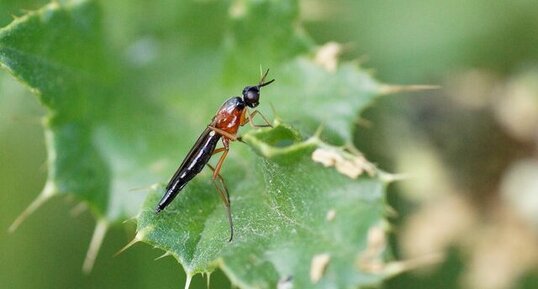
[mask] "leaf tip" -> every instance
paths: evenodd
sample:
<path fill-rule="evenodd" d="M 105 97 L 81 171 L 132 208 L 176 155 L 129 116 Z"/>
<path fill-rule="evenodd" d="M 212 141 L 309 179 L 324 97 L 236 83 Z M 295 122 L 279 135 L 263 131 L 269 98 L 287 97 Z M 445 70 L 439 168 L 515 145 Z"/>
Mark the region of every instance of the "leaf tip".
<path fill-rule="evenodd" d="M 70 210 L 70 215 L 73 217 L 77 217 L 81 214 L 88 209 L 87 203 L 81 202 L 77 204 Z"/>
<path fill-rule="evenodd" d="M 321 136 L 322 133 L 324 128 L 324 124 L 322 123 L 320 123 L 320 124 L 314 133 L 312 137 L 312 138 L 316 140 L 320 140 Z"/>
<path fill-rule="evenodd" d="M 116 257 L 138 242 L 140 242 L 143 238 L 143 234 L 140 233 L 143 231 L 139 231 L 132 240 L 128 243 L 122 248 L 117 252 L 114 255 L 114 257 Z M 158 259 L 165 256 L 160 256 L 162 257 L 156 258 Z"/>
<path fill-rule="evenodd" d="M 169 251 L 166 251 L 165 253 L 160 256 L 155 258 L 154 261 L 157 261 L 166 257 L 174 255 Z"/>
<path fill-rule="evenodd" d="M 439 89 L 442 87 L 438 85 L 396 85 L 384 84 L 379 86 L 379 93 L 382 95 L 394 94 L 404 92 L 414 92 Z"/>
<path fill-rule="evenodd" d="M 42 192 L 30 204 L 13 222 L 10 226 L 8 230 L 9 233 L 13 233 L 26 219 L 40 207 L 48 200 L 55 195 L 57 191 L 55 186 L 53 182 L 48 181 L 45 186 Z"/>
<path fill-rule="evenodd" d="M 434 265 L 442 262 L 445 257 L 445 253 L 433 253 L 407 260 L 390 262 L 386 264 L 383 273 L 384 273 L 390 276 L 396 275 L 411 270 L 430 265 Z"/>
<path fill-rule="evenodd" d="M 140 213 L 137 214 L 137 215 L 126 219 L 121 223 L 126 224 L 132 222 L 136 223 L 137 219 L 140 217 Z"/>
<path fill-rule="evenodd" d="M 192 279 L 193 275 L 192 273 L 187 272 L 186 275 L 185 287 L 183 288 L 188 289 L 189 289 Z"/>
<path fill-rule="evenodd" d="M 89 274 L 91 271 L 95 262 L 96 258 L 101 246 L 107 230 L 110 224 L 103 218 L 99 220 L 98 219 L 96 227 L 91 240 L 85 259 L 83 263 L 82 270 L 85 274 Z"/>
<path fill-rule="evenodd" d="M 380 172 L 379 175 L 381 180 L 387 183 L 390 183 L 398 181 L 407 180 L 411 179 L 411 176 L 408 174 L 393 174 L 384 172 Z"/>

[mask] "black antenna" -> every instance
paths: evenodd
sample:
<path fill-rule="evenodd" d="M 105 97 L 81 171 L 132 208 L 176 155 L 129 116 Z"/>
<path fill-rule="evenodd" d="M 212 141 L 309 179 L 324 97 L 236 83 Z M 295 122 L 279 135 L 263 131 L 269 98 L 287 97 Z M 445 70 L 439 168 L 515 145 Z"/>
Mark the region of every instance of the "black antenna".
<path fill-rule="evenodd" d="M 267 82 L 264 82 L 267 75 L 268 75 L 269 70 L 268 68 L 262 77 L 258 85 L 258 87 L 262 87 L 270 84 L 276 80 L 274 79 L 273 79 Z"/>

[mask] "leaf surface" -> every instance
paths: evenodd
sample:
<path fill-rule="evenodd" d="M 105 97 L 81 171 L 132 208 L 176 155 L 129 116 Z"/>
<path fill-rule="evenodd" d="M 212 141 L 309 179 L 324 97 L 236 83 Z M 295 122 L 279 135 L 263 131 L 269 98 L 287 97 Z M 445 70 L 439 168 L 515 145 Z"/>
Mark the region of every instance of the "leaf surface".
<path fill-rule="evenodd" d="M 178 259 L 189 274 L 209 272 L 216 266 L 220 266 L 236 284 L 243 288 L 276 288 L 279 282 L 292 282 L 295 288 L 352 288 L 377 281 L 382 276 L 361 272 L 359 264 L 367 245 L 367 236 L 370 228 L 380 225 L 384 210 L 383 195 L 386 184 L 379 179 L 365 176 L 354 180 L 330 168 L 325 168 L 311 159 L 315 148 L 328 146 L 315 137 L 304 141 L 297 139 L 298 133 L 287 127 L 278 126 L 273 129 L 246 133 L 245 140 L 261 153 L 255 156 L 251 151 L 241 149 L 241 161 L 226 163 L 224 175 L 230 191 L 235 227 L 235 238 L 231 243 L 227 242 L 229 232 L 224 208 L 211 181 L 210 171 L 203 173 L 189 184 L 169 207 L 158 215 L 154 213 L 154 208 L 162 194 L 163 187 L 158 187 L 146 201 L 145 208 L 139 218 L 137 238 L 165 250 Z M 310 276 L 314 257 L 321 254 L 329 254 L 330 260 L 321 280 L 314 282 Z"/>
<path fill-rule="evenodd" d="M 291 282 L 299 288 L 352 288 L 379 280 L 383 276 L 364 273 L 356 264 L 366 247 L 368 228 L 382 223 L 384 183 L 378 176 L 363 176 L 353 179 L 313 161 L 312 153 L 316 148 L 327 147 L 345 153 L 342 149 L 330 145 L 350 144 L 356 116 L 379 94 L 380 84 L 368 74 L 351 64 L 343 64 L 332 73 L 312 61 L 316 48 L 297 24 L 298 6 L 295 1 L 180 2 L 166 5 L 160 2 L 149 4 L 118 2 L 103 2 L 104 12 L 94 1 L 74 1 L 67 4 L 53 3 L 19 18 L 0 31 L 0 65 L 36 93 L 48 112 L 44 125 L 47 139 L 49 177 L 40 200 L 56 195 L 72 195 L 89 205 L 101 224 L 98 228 L 138 215 L 138 240 L 150 243 L 174 255 L 190 274 L 210 271 L 219 265 L 240 288 L 275 288 L 278 282 Z M 163 192 L 162 188 L 225 98 L 239 94 L 244 86 L 258 83 L 259 65 L 271 68 L 270 74 L 277 82 L 262 89 L 260 110 L 270 119 L 281 119 L 274 129 L 241 129 L 248 145 L 234 144 L 222 172 L 230 191 L 236 234 L 234 241 L 228 244 L 228 227 L 223 207 L 206 170 L 195 178 L 166 210 L 157 216 L 153 210 Z M 323 254 L 330 256 L 319 280 L 310 276 L 314 257 Z M 142 13 L 147 21 L 133 21 Z M 312 137 L 320 126 L 324 128 L 319 136 Z M 215 19 L 212 25 L 200 19 Z"/>

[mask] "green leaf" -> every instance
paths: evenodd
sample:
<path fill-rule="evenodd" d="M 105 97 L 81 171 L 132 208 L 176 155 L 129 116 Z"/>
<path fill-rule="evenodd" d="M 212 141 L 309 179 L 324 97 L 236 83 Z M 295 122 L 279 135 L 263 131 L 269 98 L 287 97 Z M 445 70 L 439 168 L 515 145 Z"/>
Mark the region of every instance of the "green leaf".
<path fill-rule="evenodd" d="M 145 208 L 138 219 L 138 233 L 135 240 L 142 240 L 165 250 L 180 261 L 188 274 L 208 272 L 219 265 L 235 284 L 243 288 L 276 288 L 278 283 L 289 279 L 295 288 L 353 288 L 378 281 L 383 275 L 364 273 L 358 265 L 367 246 L 367 237 L 369 229 L 380 224 L 384 212 L 383 195 L 386 184 L 378 178 L 366 177 L 352 179 L 331 168 L 325 168 L 311 159 L 314 148 L 329 147 L 316 137 L 303 141 L 297 139 L 298 133 L 287 127 L 280 125 L 273 129 L 248 132 L 243 138 L 262 154 L 255 156 L 247 150 L 241 149 L 241 160 L 227 163 L 224 173 L 231 195 L 231 200 L 236 231 L 234 240 L 228 244 L 228 226 L 224 209 L 210 180 L 210 172 L 204 172 L 187 186 L 178 198 L 161 214 L 154 214 L 154 208 L 162 194 L 163 189 L 160 185 L 146 201 Z M 321 254 L 330 256 L 329 262 L 321 280 L 312 281 L 310 275 L 313 258 Z"/>
<path fill-rule="evenodd" d="M 113 1 L 102 3 L 109 18 L 104 17 L 100 7 L 94 1 L 74 1 L 67 4 L 53 3 L 19 18 L 0 31 L 0 65 L 36 93 L 48 111 L 45 126 L 48 154 L 48 181 L 42 194 L 23 216 L 52 195 L 71 195 L 88 204 L 99 221 L 87 260 L 92 260 L 108 226 L 138 214 L 138 234 L 135 240 L 148 242 L 176 256 L 189 274 L 208 272 L 219 265 L 240 287 L 275 287 L 278 281 L 290 279 L 298 287 L 335 287 L 351 288 L 379 280 L 383 276 L 364 273 L 356 265 L 366 243 L 368 229 L 382 222 L 384 183 L 378 175 L 353 179 L 313 161 L 312 154 L 316 148 L 329 148 L 349 157 L 349 152 L 327 145 L 349 145 L 357 115 L 379 94 L 381 87 L 370 75 L 351 64 L 343 64 L 333 73 L 312 61 L 316 48 L 297 24 L 298 6 L 296 1 L 175 2 L 168 6 L 158 1 L 148 6 Z M 262 90 L 260 110 L 271 119 L 281 119 L 283 124 L 268 130 L 251 130 L 243 136 L 249 145 L 234 144 L 222 172 L 231 194 L 237 236 L 232 243 L 227 243 L 228 229 L 223 207 L 206 171 L 197 176 L 162 214 L 154 215 L 153 210 L 166 182 L 221 103 L 230 96 L 239 94 L 244 86 L 258 83 L 259 65 L 271 68 L 270 76 L 278 80 Z M 323 278 L 312 286 L 310 276 L 312 258 L 327 253 L 330 259 Z M 327 213 L 335 211 L 334 220 L 327 220 Z M 200 20 L 213 19 L 217 25 Z M 271 116 L 271 105 L 277 114 Z"/>
<path fill-rule="evenodd" d="M 14 230 L 27 216 L 49 198 L 60 195 L 71 195 L 89 206 L 99 222 L 85 264 L 85 270 L 89 270 L 98 248 L 109 224 L 116 223 L 136 215 L 146 194 L 141 188 L 147 187 L 160 179 L 157 175 L 162 174 L 162 167 L 159 163 L 161 148 L 169 153 L 174 146 L 161 140 L 163 129 L 170 129 L 171 125 L 161 125 L 163 113 L 140 93 L 133 93 L 131 82 L 136 82 L 136 77 L 129 74 L 127 68 L 113 52 L 108 50 L 101 24 L 102 16 L 100 8 L 94 1 L 78 1 L 67 4 L 52 3 L 39 10 L 18 18 L 0 31 L 0 65 L 35 93 L 48 111 L 44 124 L 48 157 L 48 178 L 44 189 L 38 197 L 13 224 L 9 230 Z"/>
<path fill-rule="evenodd" d="M 99 105 L 98 98 L 105 97 L 103 92 L 108 84 L 106 79 L 109 75 L 102 45 L 102 33 L 99 27 L 98 18 L 99 10 L 92 4 L 73 6 L 62 6 L 55 3 L 49 5 L 38 12 L 34 12 L 18 19 L 0 31 L 0 64 L 39 96 L 42 103 L 55 113 L 49 114 L 45 125 L 49 155 L 49 174 L 47 188 L 45 194 L 49 195 L 70 193 L 89 203 L 97 215 L 104 215 L 108 203 L 107 192 L 102 189 L 108 187 L 110 180 L 107 167 L 102 155 L 96 148 L 92 139 L 92 129 L 96 114 L 95 105 L 88 103 L 88 99 L 96 99 L 95 104 Z"/>
<path fill-rule="evenodd" d="M 48 2 L 47 1 L 37 0 L 2 0 L 0 3 L 0 28 L 10 23 L 16 16 L 20 15 L 26 11 L 33 8 L 34 9 L 39 7 Z"/>

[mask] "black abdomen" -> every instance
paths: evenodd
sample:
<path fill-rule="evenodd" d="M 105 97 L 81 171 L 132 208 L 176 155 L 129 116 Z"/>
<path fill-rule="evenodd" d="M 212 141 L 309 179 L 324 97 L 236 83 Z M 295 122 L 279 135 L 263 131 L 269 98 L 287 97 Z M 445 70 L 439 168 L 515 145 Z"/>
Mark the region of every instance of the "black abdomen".
<path fill-rule="evenodd" d="M 166 187 L 166 191 L 164 195 L 156 208 L 156 212 L 159 212 L 165 208 L 175 197 L 191 179 L 199 173 L 209 161 L 221 136 L 212 130 L 207 128 L 200 136 L 195 144 L 173 176 Z"/>

